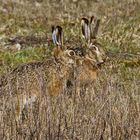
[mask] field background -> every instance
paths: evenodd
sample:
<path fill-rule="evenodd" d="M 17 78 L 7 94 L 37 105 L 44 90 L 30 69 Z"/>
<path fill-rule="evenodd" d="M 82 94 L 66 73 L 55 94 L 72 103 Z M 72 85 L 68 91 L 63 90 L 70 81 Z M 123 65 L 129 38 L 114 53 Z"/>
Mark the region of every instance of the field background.
<path fill-rule="evenodd" d="M 64 36 L 65 44 L 70 44 L 74 46 L 81 44 L 80 18 L 84 16 L 86 17 L 94 15 L 101 19 L 101 24 L 98 35 L 98 40 L 106 51 L 109 58 L 104 66 L 99 70 L 98 77 L 94 84 L 94 87 L 91 87 L 87 94 L 78 99 L 77 95 L 69 95 L 65 92 L 56 97 L 47 98 L 48 104 L 41 104 L 43 99 L 37 102 L 35 107 L 28 112 L 27 118 L 21 124 L 16 124 L 14 118 L 8 114 L 4 107 L 4 102 L 6 102 L 2 92 L 0 94 L 1 99 L 0 118 L 0 139 L 15 139 L 49 139 L 53 140 L 57 139 L 92 140 L 107 140 L 116 139 L 137 140 L 140 138 L 140 1 L 138 0 L 58 0 L 0 0 L 0 76 L 4 75 L 20 64 L 25 62 L 42 61 L 46 60 L 50 56 L 51 48 L 54 46 L 48 41 L 51 37 L 51 25 L 61 25 L 64 30 Z M 18 51 L 14 47 L 22 46 L 22 49 Z"/>

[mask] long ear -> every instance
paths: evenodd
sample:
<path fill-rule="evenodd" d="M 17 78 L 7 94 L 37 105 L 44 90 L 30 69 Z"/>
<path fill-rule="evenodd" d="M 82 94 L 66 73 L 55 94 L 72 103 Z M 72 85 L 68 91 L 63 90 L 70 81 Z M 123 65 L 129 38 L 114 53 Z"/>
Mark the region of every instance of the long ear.
<path fill-rule="evenodd" d="M 84 37 L 86 40 L 87 41 L 88 41 L 92 38 L 91 37 L 90 24 L 88 19 L 86 18 L 82 18 L 81 21 L 82 33 Z"/>
<path fill-rule="evenodd" d="M 54 27 L 53 25 L 52 28 L 52 37 L 53 43 L 61 48 L 62 48 L 63 42 L 63 34 L 62 27 L 58 26 Z"/>
<path fill-rule="evenodd" d="M 93 16 L 92 16 L 90 20 L 90 24 L 91 36 L 92 39 L 95 39 L 97 35 L 100 23 L 100 19 L 98 19 Z"/>

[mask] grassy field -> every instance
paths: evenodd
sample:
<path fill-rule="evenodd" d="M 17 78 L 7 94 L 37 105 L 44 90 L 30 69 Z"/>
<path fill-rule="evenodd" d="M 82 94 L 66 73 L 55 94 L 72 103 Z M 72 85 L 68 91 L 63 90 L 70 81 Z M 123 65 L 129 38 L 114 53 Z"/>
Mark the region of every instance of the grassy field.
<path fill-rule="evenodd" d="M 0 79 L 9 73 L 12 74 L 7 76 L 12 77 L 16 74 L 10 73 L 15 67 L 19 67 L 21 64 L 30 62 L 43 61 L 49 58 L 53 45 L 48 41 L 51 37 L 51 25 L 61 25 L 64 30 L 64 43 L 74 46 L 78 46 L 81 45 L 80 19 L 84 16 L 87 17 L 94 15 L 101 19 L 101 25 L 99 31 L 97 40 L 101 43 L 108 56 L 108 59 L 104 66 L 98 71 L 98 77 L 93 86 L 89 88 L 88 92 L 79 98 L 73 89 L 72 94 L 66 91 L 55 97 L 49 97 L 45 94 L 37 101 L 34 107 L 24 113 L 25 118 L 23 122 L 17 124 L 13 115 L 5 105 L 12 106 L 12 90 L 15 86 L 12 81 L 7 81 L 8 85 L 4 86 L 0 80 L 0 139 L 5 140 L 31 139 L 35 140 L 37 139 L 41 140 L 45 139 L 56 140 L 54 139 L 65 140 L 121 140 L 138 140 L 140 137 L 140 7 L 140 0 L 100 0 L 102 1 L 94 0 L 45 0 L 1 0 L 0 5 Z M 20 45 L 22 49 L 16 51 L 15 47 Z M 44 75 L 46 71 L 44 70 L 40 75 Z M 2 92 L 6 89 L 11 92 Z M 25 76 L 22 75 L 21 80 Z"/>

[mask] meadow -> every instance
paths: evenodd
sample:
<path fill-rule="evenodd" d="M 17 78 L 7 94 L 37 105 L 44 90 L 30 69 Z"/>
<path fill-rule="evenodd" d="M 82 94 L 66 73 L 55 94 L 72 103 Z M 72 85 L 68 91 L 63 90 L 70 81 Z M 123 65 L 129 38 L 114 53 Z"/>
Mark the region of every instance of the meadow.
<path fill-rule="evenodd" d="M 0 140 L 16 140 L 21 139 L 41 140 L 48 139 L 53 140 L 57 139 L 62 140 L 133 140 L 138 140 L 140 137 L 140 7 L 140 1 L 138 0 L 87 0 L 4 0 L 0 0 L 0 106 Z M 12 89 L 17 87 L 13 84 L 16 79 L 12 78 L 20 73 L 21 75 L 20 81 L 24 76 L 22 73 L 22 65 L 34 62 L 43 62 L 50 58 L 52 49 L 55 46 L 50 42 L 52 25 L 59 25 L 63 27 L 64 31 L 64 43 L 71 46 L 79 46 L 82 44 L 81 39 L 81 32 L 80 19 L 83 17 L 89 17 L 93 15 L 101 19 L 101 23 L 97 39 L 107 54 L 108 58 L 104 65 L 99 70 L 97 79 L 87 92 L 83 89 L 83 94 L 80 99 L 73 88 L 72 91 L 64 91 L 60 94 L 58 96 L 52 97 L 44 93 L 44 89 L 42 87 L 42 97 L 28 110 L 24 110 L 23 117 L 23 121 L 19 123 L 16 122 L 15 117 L 9 109 L 12 105 Z M 43 70 L 41 74 L 40 79 L 46 78 L 46 70 Z M 7 76 L 10 80 L 4 81 Z M 16 68 L 20 69 L 17 71 L 12 71 Z M 15 47 L 21 47 L 20 51 Z"/>

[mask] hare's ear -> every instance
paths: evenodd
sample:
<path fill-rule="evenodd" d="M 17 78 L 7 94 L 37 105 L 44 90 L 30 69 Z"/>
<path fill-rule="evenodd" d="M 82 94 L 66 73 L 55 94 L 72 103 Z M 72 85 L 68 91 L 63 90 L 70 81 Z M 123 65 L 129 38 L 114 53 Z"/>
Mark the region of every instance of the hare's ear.
<path fill-rule="evenodd" d="M 90 24 L 88 19 L 86 18 L 82 18 L 81 20 L 82 34 L 86 40 L 87 41 L 89 41 L 91 37 Z"/>
<path fill-rule="evenodd" d="M 92 39 L 95 39 L 97 35 L 100 23 L 100 19 L 98 19 L 93 16 L 92 16 L 90 20 L 90 24 L 91 36 Z"/>
<path fill-rule="evenodd" d="M 56 26 L 52 26 L 52 39 L 54 44 L 56 45 L 57 44 L 57 40 L 55 27 Z"/>
<path fill-rule="evenodd" d="M 53 25 L 52 28 L 52 39 L 54 44 L 58 46 L 62 47 L 63 43 L 63 34 L 62 27 L 58 26 L 54 27 Z"/>

